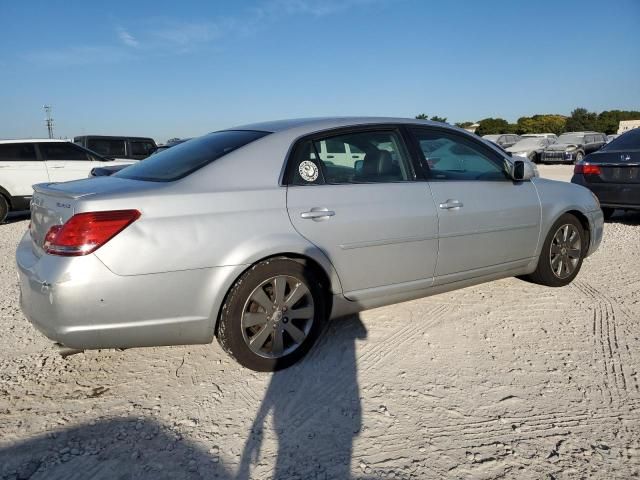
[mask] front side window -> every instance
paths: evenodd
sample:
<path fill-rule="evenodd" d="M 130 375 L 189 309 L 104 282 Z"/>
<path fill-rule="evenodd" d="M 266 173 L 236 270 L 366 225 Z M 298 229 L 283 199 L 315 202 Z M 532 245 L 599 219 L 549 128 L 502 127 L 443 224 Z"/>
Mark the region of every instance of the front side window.
<path fill-rule="evenodd" d="M 87 148 L 103 156 L 116 157 L 122 157 L 126 156 L 125 141 L 124 139 L 95 138 L 90 138 L 87 143 Z"/>
<path fill-rule="evenodd" d="M 45 143 L 40 143 L 39 147 L 44 159 L 50 161 L 54 160 L 85 161 L 90 160 L 88 153 L 69 142 L 49 142 Z"/>
<path fill-rule="evenodd" d="M 34 145 L 30 143 L 11 143 L 7 144 L 0 144 L 0 162 L 11 161 L 36 161 L 37 159 Z"/>
<path fill-rule="evenodd" d="M 401 140 L 397 133 L 392 131 L 368 131 L 357 132 L 304 142 L 297 150 L 293 160 L 292 184 L 305 185 L 322 183 L 331 184 L 397 182 L 408 181 L 412 178 L 408 158 Z"/>
<path fill-rule="evenodd" d="M 173 181 L 184 177 L 239 148 L 267 135 L 270 132 L 256 131 L 229 130 L 211 133 L 202 137 L 174 146 L 131 166 L 113 175 L 119 177 L 137 180 L 163 182 Z"/>
<path fill-rule="evenodd" d="M 508 180 L 504 167 L 505 160 L 495 153 L 474 141 L 463 136 L 454 134 L 439 130 L 412 129 L 424 157 L 423 165 L 427 176 L 430 180 L 486 180 L 490 181 L 501 180 Z"/>

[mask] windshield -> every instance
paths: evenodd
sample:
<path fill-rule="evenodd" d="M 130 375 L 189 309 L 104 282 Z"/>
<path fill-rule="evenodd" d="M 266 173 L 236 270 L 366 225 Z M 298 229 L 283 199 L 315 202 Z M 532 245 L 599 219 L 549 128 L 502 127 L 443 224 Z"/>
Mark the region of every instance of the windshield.
<path fill-rule="evenodd" d="M 253 131 L 230 130 L 212 133 L 174 146 L 122 170 L 114 176 L 136 180 L 166 182 L 172 181 L 182 178 L 233 151 L 269 134 L 269 132 Z"/>
<path fill-rule="evenodd" d="M 512 149 L 525 148 L 534 148 L 538 147 L 543 144 L 545 139 L 541 138 L 532 137 L 530 138 L 526 138 L 520 141 L 513 145 Z"/>
<path fill-rule="evenodd" d="M 640 128 L 637 128 L 625 133 L 612 141 L 601 148 L 601 151 L 632 150 L 640 150 Z"/>
<path fill-rule="evenodd" d="M 576 144 L 574 143 L 580 144 L 584 143 L 584 137 L 583 135 L 571 134 L 562 134 L 558 139 L 557 143 L 574 144 Z"/>

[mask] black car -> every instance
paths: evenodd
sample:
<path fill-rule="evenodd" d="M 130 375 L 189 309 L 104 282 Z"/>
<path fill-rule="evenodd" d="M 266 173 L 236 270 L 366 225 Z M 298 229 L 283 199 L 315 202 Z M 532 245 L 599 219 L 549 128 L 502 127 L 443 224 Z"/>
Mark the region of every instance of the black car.
<path fill-rule="evenodd" d="M 147 157 L 156 151 L 157 146 L 153 138 L 143 137 L 114 136 L 92 135 L 80 136 L 74 137 L 74 143 L 100 154 L 108 158 L 123 159 L 141 160 Z"/>
<path fill-rule="evenodd" d="M 545 148 L 539 158 L 542 163 L 551 162 L 578 163 L 587 155 L 598 150 L 606 144 L 606 135 L 602 133 L 589 131 L 585 132 L 568 132 L 564 133 L 558 137 L 557 142 L 552 144 Z"/>
<path fill-rule="evenodd" d="M 90 177 L 109 176 L 119 171 L 128 166 L 129 165 L 118 165 L 116 166 L 111 166 L 97 167 L 91 170 Z M 150 155 L 154 155 L 174 146 L 189 140 L 188 138 L 186 139 L 182 139 L 174 140 L 158 146 L 156 148 Z"/>
<path fill-rule="evenodd" d="M 582 162 L 576 164 L 571 182 L 581 185 L 591 190 L 599 199 L 605 218 L 610 218 L 616 209 L 633 210 L 640 210 L 640 128 L 630 131 L 613 140 L 598 151 L 587 155 Z"/>

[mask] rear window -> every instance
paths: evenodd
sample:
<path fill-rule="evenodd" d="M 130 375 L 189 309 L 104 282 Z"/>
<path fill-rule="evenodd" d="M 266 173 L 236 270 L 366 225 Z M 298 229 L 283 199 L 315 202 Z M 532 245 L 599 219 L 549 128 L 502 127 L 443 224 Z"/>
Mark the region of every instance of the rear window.
<path fill-rule="evenodd" d="M 601 148 L 601 151 L 633 150 L 640 149 L 640 127 L 623 134 Z"/>
<path fill-rule="evenodd" d="M 182 178 L 212 162 L 233 151 L 269 134 L 269 132 L 253 131 L 230 130 L 211 133 L 207 135 L 175 146 L 150 157 L 119 172 L 115 176 L 131 179 L 147 181 L 168 182 Z"/>

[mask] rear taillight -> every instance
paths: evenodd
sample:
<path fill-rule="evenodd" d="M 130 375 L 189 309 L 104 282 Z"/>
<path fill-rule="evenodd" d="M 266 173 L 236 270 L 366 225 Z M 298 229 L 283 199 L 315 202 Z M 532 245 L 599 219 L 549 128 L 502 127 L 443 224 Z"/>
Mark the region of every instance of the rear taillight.
<path fill-rule="evenodd" d="M 136 210 L 119 210 L 110 211 L 79 213 L 70 218 L 64 225 L 57 225 L 50 228 L 45 237 L 43 247 L 46 252 L 53 255 L 70 256 L 79 256 L 86 255 L 95 251 L 140 217 L 140 212 Z"/>
<path fill-rule="evenodd" d="M 601 175 L 601 169 L 599 165 L 595 165 L 579 163 L 575 165 L 574 170 L 574 174 L 593 175 Z"/>

